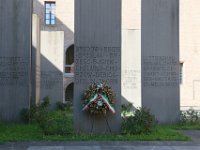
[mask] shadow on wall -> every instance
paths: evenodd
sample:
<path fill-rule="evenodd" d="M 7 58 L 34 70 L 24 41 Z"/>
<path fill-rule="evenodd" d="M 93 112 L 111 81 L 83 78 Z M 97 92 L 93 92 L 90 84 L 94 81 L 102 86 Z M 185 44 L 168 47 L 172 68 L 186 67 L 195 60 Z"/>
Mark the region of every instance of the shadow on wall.
<path fill-rule="evenodd" d="M 35 62 L 36 58 L 35 55 L 33 55 L 32 60 L 32 78 L 31 82 L 32 86 L 32 99 L 31 103 L 33 104 L 37 104 L 39 102 L 36 100 L 40 99 L 40 102 L 44 97 L 48 96 L 50 99 L 52 108 L 55 108 L 57 102 L 63 102 L 63 72 L 59 69 L 50 61 L 43 55 L 40 55 L 41 65 L 42 66 L 38 66 Z M 34 47 L 32 47 L 32 53 L 35 54 L 36 52 L 36 48 Z M 36 98 L 36 97 L 40 97 L 41 98 Z M 42 68 L 41 70 L 40 72 L 40 68 Z"/>
<path fill-rule="evenodd" d="M 51 102 L 51 107 L 54 108 L 55 108 L 57 102 L 63 102 L 63 72 L 58 69 L 53 63 L 48 60 L 45 56 L 41 55 L 41 80 L 40 84 L 41 90 L 41 99 L 42 99 L 47 96 L 50 98 Z"/>
<path fill-rule="evenodd" d="M 40 53 L 39 49 L 35 47 L 32 44 L 32 51 L 31 68 L 32 73 L 31 78 L 31 99 L 30 103 L 33 105 L 38 104 L 40 99 Z"/>
<path fill-rule="evenodd" d="M 130 104 L 132 102 L 130 102 L 123 96 L 121 96 L 121 102 L 122 106 L 123 104 L 127 105 L 125 104 Z M 131 111 L 132 110 L 136 110 L 138 108 L 134 106 L 134 103 L 132 103 Z"/>
<path fill-rule="evenodd" d="M 43 55 L 42 57 L 41 55 L 41 98 L 48 96 L 51 98 L 52 103 L 56 103 L 58 101 L 63 101 L 64 98 L 62 97 L 66 97 L 65 92 L 66 89 L 62 89 L 66 86 L 63 86 L 63 72 L 56 68 L 56 66 L 53 61 L 49 60 L 48 60 L 47 56 Z M 33 0 L 33 8 L 34 6 L 33 12 L 38 15 L 41 20 L 41 24 L 40 22 L 42 32 L 43 31 L 64 31 L 64 54 L 65 54 L 68 49 L 67 48 L 74 43 L 74 34 L 72 30 L 62 21 L 57 17 L 56 18 L 56 24 L 51 26 L 52 25 L 45 25 L 45 15 L 44 17 L 45 12 L 45 8 L 43 4 L 38 0 Z M 64 55 L 63 57 L 63 62 L 66 62 L 65 57 Z M 71 82 L 71 78 L 65 78 L 65 80 L 70 80 Z"/>

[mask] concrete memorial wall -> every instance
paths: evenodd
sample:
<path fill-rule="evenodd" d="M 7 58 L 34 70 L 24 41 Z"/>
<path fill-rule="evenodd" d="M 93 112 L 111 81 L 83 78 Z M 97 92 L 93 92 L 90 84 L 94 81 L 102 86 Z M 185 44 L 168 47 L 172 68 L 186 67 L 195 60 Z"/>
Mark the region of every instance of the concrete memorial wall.
<path fill-rule="evenodd" d="M 13 0 L 1 0 L 0 3 L 0 120 L 11 121 L 15 120 L 19 120 L 20 115 L 19 114 L 22 108 L 28 108 L 29 104 L 30 96 L 30 87 L 29 83 L 30 79 L 30 67 L 31 45 L 31 26 L 32 4 L 32 0 L 19 0 L 21 1 Z"/>
<path fill-rule="evenodd" d="M 160 123 L 171 123 L 175 122 L 179 120 L 180 107 L 179 84 L 179 0 L 142 0 L 142 64 L 142 106 L 150 109 L 150 110 L 156 117 Z"/>
<path fill-rule="evenodd" d="M 32 17 L 32 60 L 32 78 L 31 83 L 32 81 L 32 86 L 31 103 L 34 104 L 38 104 L 40 100 L 40 21 L 39 17 L 35 14 L 33 14 Z"/>
<path fill-rule="evenodd" d="M 90 133 L 93 127 L 92 133 L 109 133 L 109 128 L 106 122 L 104 117 L 100 116 L 95 116 L 94 120 L 94 124 L 92 123 L 93 117 L 86 113 L 82 111 L 82 102 L 83 104 L 82 96 L 85 91 L 91 83 L 99 83 L 105 81 L 112 89 L 116 95 L 115 104 L 116 114 L 107 113 L 106 116 L 108 120 L 108 123 L 111 129 L 112 133 L 117 133 L 120 131 L 121 115 L 120 106 L 121 108 L 121 0 L 76 0 L 75 3 L 75 72 L 74 95 L 74 121 L 76 130 L 81 132 Z"/>
<path fill-rule="evenodd" d="M 41 80 L 40 85 L 41 83 L 41 89 L 40 93 L 41 95 L 41 99 L 42 99 L 47 96 L 50 98 L 52 108 L 56 108 L 55 107 L 56 102 L 63 102 L 63 80 L 64 60 L 64 32 L 62 31 L 50 31 L 52 32 L 46 31 L 41 31 L 41 73 Z"/>

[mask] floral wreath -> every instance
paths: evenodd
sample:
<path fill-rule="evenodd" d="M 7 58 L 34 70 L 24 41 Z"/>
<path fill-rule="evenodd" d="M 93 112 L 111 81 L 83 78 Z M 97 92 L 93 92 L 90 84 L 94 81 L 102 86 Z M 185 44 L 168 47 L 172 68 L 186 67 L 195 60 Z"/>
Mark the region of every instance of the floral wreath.
<path fill-rule="evenodd" d="M 114 102 L 115 96 L 111 88 L 104 83 L 98 83 L 100 84 L 93 83 L 95 84 L 91 84 L 87 90 L 85 91 L 83 101 L 83 106 L 82 111 L 87 111 L 91 114 L 106 114 L 108 110 L 114 114 L 115 113 Z"/>

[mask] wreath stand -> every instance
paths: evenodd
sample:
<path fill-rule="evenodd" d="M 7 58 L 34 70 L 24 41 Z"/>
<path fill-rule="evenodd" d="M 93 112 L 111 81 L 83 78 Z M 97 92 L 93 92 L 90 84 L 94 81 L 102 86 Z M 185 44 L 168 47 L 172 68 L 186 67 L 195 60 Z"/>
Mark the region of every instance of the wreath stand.
<path fill-rule="evenodd" d="M 113 100 L 115 96 L 112 90 L 111 91 L 111 87 L 108 86 L 104 83 L 98 83 L 100 84 L 93 83 L 84 94 L 84 96 L 83 101 L 84 99 L 82 111 L 84 111 L 89 110 L 91 121 L 91 129 L 90 133 L 92 134 L 94 129 L 95 120 L 97 116 L 97 115 L 101 115 L 101 119 L 105 121 L 106 129 L 106 133 L 108 128 L 111 135 L 112 133 L 106 114 L 106 111 L 111 111 L 114 115 L 115 111 L 113 104 Z M 106 105 L 105 108 L 101 108 L 104 105 Z M 92 105 L 91 108 L 93 110 L 90 110 L 90 105 Z M 99 108 L 100 107 L 100 110 Z"/>
<path fill-rule="evenodd" d="M 105 114 L 103 113 L 102 112 L 104 120 L 109 130 L 110 134 L 112 134 L 112 132 L 110 126 L 108 122 L 108 120 Z M 92 115 L 92 125 L 90 133 L 91 133 L 92 135 L 94 126 L 95 120 L 95 115 Z"/>

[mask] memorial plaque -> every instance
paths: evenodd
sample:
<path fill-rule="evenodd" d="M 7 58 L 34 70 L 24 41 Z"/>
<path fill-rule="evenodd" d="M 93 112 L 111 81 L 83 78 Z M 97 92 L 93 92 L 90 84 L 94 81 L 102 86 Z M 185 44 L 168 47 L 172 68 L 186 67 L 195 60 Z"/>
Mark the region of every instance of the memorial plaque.
<path fill-rule="evenodd" d="M 41 78 L 40 87 L 41 85 L 41 90 L 40 94 L 42 99 L 47 96 L 50 98 L 50 101 L 52 108 L 55 108 L 57 102 L 63 102 L 63 79 L 64 53 L 64 32 L 62 31 L 50 31 L 52 32 L 46 31 L 41 31 L 41 67 L 40 72 Z"/>
<path fill-rule="evenodd" d="M 179 0 L 142 0 L 142 106 L 150 109 L 150 110 L 156 117 L 160 123 L 173 123 L 179 121 L 180 106 L 179 83 Z"/>
<path fill-rule="evenodd" d="M 120 126 L 121 118 L 120 114 L 121 100 L 121 0 L 84 0 L 84 2 L 81 0 L 76 0 L 75 3 L 75 73 L 74 96 L 74 121 L 76 129 L 81 132 L 90 133 L 93 125 L 93 133 L 101 133 L 101 134 L 109 132 L 109 128 L 105 121 L 105 117 L 95 117 L 94 124 L 92 123 L 93 119 L 91 116 L 84 112 L 82 112 L 82 96 L 84 92 L 89 86 L 91 83 L 95 83 L 106 82 L 113 90 L 116 95 L 115 104 L 116 113 L 114 115 L 110 113 L 107 114 L 108 123 L 111 129 L 112 133 L 118 133 L 120 130 Z"/>
<path fill-rule="evenodd" d="M 8 1 L 0 1 L 0 98 L 0 120 L 9 121 L 15 121 L 20 119 L 20 111 L 24 108 L 28 108 L 29 104 L 30 96 L 30 67 L 31 45 L 31 30 L 32 0 L 22 0 L 18 1 L 14 0 L 10 0 Z"/>

